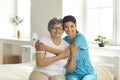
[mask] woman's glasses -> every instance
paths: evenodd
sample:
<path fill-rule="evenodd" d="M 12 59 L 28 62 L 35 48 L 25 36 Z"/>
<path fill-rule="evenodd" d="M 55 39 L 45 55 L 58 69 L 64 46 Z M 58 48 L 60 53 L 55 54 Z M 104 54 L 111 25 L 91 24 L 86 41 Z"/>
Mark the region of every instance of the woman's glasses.
<path fill-rule="evenodd" d="M 61 27 L 51 27 L 51 29 L 59 30 L 63 30 L 63 28 Z"/>

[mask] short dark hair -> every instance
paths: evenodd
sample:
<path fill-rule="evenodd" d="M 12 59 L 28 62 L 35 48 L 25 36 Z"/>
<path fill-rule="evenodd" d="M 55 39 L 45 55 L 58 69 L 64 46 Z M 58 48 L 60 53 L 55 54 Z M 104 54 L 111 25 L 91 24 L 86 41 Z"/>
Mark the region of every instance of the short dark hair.
<path fill-rule="evenodd" d="M 67 22 L 72 21 L 76 26 L 76 18 L 75 17 L 71 15 L 68 15 L 64 17 L 62 21 L 63 25 L 63 30 L 64 28 L 64 24 Z"/>
<path fill-rule="evenodd" d="M 51 19 L 48 24 L 48 31 L 50 31 L 51 27 L 52 27 L 56 24 L 62 24 L 62 19 L 60 19 L 62 18 L 58 19 L 55 17 Z"/>

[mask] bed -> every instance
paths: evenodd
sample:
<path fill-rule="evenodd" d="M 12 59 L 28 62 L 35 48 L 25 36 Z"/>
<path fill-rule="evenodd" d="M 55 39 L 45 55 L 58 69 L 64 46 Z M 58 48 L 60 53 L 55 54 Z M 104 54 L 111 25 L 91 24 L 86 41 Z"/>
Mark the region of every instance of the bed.
<path fill-rule="evenodd" d="M 97 72 L 98 80 L 119 80 L 119 66 L 115 64 L 119 64 L 115 61 L 119 61 L 119 57 L 108 57 L 104 56 L 94 57 L 93 56 L 91 57 L 92 63 L 93 65 L 96 72 Z M 28 80 L 28 78 L 34 67 L 35 63 L 35 61 L 32 61 L 30 62 L 18 64 L 10 64 L 0 65 L 0 80 Z"/>
<path fill-rule="evenodd" d="M 91 57 L 91 60 L 95 70 L 96 70 L 98 76 L 98 80 L 120 80 L 120 76 L 119 78 L 120 74 L 120 57 L 118 56 L 112 56 L 106 55 L 108 56 L 94 55 L 89 56 Z M 97 64 L 97 68 L 96 66 Z"/>
<path fill-rule="evenodd" d="M 10 64 L 0 65 L 0 80 L 28 80 L 28 78 L 34 67 L 35 63 L 35 61 L 32 61 L 30 62 L 18 64 Z"/>

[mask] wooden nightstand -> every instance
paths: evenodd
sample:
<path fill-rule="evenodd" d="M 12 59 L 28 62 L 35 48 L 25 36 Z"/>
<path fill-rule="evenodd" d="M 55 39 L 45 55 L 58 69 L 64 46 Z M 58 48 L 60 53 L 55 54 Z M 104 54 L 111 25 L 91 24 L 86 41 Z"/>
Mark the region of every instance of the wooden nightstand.
<path fill-rule="evenodd" d="M 20 63 L 20 56 L 18 55 L 4 55 L 3 58 L 3 64 L 15 64 Z"/>

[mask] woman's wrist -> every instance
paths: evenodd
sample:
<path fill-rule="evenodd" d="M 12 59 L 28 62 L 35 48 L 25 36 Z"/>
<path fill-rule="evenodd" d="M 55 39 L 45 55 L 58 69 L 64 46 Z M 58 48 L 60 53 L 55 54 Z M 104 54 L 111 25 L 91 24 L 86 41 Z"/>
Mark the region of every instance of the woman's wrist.
<path fill-rule="evenodd" d="M 47 52 L 51 51 L 49 50 L 49 46 L 46 45 L 45 47 L 45 51 L 49 51 Z"/>

